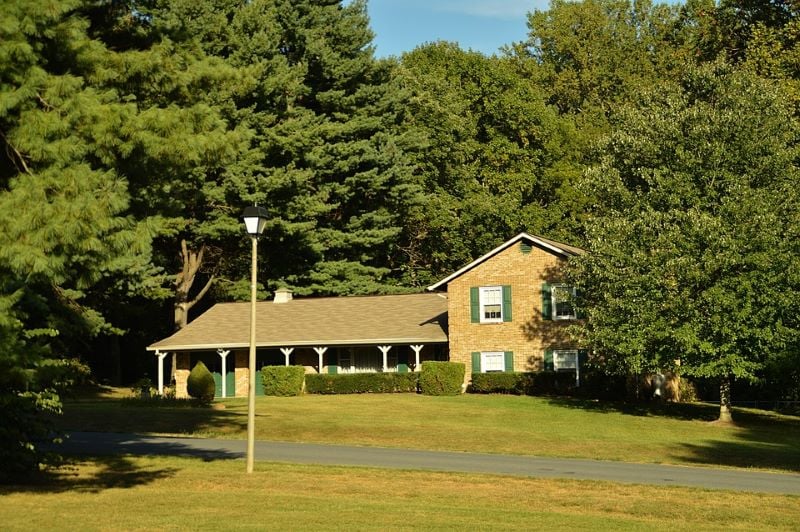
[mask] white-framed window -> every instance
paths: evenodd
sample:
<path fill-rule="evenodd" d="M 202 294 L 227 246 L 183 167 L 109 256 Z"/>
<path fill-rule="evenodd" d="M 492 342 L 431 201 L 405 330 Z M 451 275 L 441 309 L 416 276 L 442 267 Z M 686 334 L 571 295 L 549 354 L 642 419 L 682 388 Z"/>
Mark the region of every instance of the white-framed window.
<path fill-rule="evenodd" d="M 501 372 L 505 371 L 505 356 L 504 352 L 501 351 L 497 352 L 481 352 L 481 373 L 497 372 Z"/>
<path fill-rule="evenodd" d="M 552 311 L 553 319 L 558 320 L 563 320 L 576 319 L 577 316 L 573 302 L 576 294 L 575 286 L 561 284 L 552 286 Z"/>
<path fill-rule="evenodd" d="M 564 370 L 577 370 L 578 366 L 578 350 L 555 350 L 553 353 L 553 368 L 555 371 Z"/>
<path fill-rule="evenodd" d="M 503 322 L 503 307 L 502 286 L 489 286 L 487 287 L 480 287 L 479 291 L 480 305 L 480 322 L 483 323 Z"/>

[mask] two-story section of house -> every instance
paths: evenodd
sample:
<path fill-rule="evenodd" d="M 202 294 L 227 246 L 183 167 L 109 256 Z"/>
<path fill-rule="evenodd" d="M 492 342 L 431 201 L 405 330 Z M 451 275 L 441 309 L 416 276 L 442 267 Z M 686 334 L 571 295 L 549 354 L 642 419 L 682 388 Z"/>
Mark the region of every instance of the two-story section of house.
<path fill-rule="evenodd" d="M 473 373 L 503 371 L 575 370 L 582 355 L 567 334 L 566 327 L 578 319 L 574 305 L 574 288 L 564 283 L 563 268 L 569 257 L 584 253 L 581 249 L 538 236 L 521 233 L 428 288 L 432 291 L 447 291 L 449 360 L 466 364 L 466 381 Z"/>

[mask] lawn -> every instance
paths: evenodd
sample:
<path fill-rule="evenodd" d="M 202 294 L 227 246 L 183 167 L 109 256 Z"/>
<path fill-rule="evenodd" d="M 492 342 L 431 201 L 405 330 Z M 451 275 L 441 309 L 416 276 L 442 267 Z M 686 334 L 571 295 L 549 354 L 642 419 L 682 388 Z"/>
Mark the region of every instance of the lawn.
<path fill-rule="evenodd" d="M 409 394 L 363 395 L 279 397 L 257 397 L 256 438 L 263 440 L 292 441 L 549 456 L 589 458 L 638 462 L 721 466 L 800 471 L 800 418 L 752 410 L 735 410 L 736 426 L 715 425 L 716 407 L 704 405 L 662 405 L 653 407 L 563 399 L 492 395 L 464 395 L 453 397 L 433 397 Z M 246 431 L 246 399 L 224 400 L 225 409 L 150 406 L 113 396 L 68 401 L 60 424 L 63 429 L 191 435 L 244 439 Z"/>
<path fill-rule="evenodd" d="M 484 530 L 520 529 L 527 530 L 796 530 L 800 519 L 800 498 L 789 496 L 745 494 L 685 488 L 631 486 L 600 482 L 517 478 L 495 476 L 257 463 L 253 475 L 244 474 L 242 460 L 203 461 L 198 459 L 155 457 L 116 457 L 84 461 L 55 473 L 38 484 L 26 486 L 0 486 L 0 519 L 4 530 L 172 530 L 176 529 L 343 530 L 475 529 Z"/>

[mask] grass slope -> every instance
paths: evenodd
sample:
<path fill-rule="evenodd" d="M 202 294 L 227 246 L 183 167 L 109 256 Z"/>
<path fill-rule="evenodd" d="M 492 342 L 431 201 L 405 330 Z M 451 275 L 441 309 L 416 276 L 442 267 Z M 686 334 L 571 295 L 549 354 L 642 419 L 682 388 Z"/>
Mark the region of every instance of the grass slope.
<path fill-rule="evenodd" d="M 374 394 L 333 396 L 257 397 L 256 439 L 292 441 L 549 456 L 590 458 L 642 462 L 724 466 L 800 471 L 800 418 L 763 412 L 736 410 L 736 426 L 722 426 L 709 422 L 718 416 L 716 407 L 700 405 L 635 406 L 575 400 L 495 395 L 465 395 L 453 397 L 432 397 L 409 394 L 386 395 Z M 63 429 L 126 432 L 144 432 L 237 438 L 246 438 L 246 399 L 225 400 L 225 410 L 168 406 L 155 407 L 129 400 L 104 397 L 67 402 L 60 424 Z"/>
<path fill-rule="evenodd" d="M 411 529 L 530 530 L 796 530 L 800 519 L 800 497 L 745 494 L 685 488 L 631 486 L 600 482 L 545 480 L 476 475 L 258 463 L 252 476 L 245 474 L 242 460 L 203 461 L 195 459 L 153 457 L 143 458 L 116 457 L 82 462 L 70 469 L 62 469 L 34 486 L 0 486 L 0 520 L 5 531 L 73 529 L 94 530 L 254 529 L 259 530 L 407 530 Z"/>

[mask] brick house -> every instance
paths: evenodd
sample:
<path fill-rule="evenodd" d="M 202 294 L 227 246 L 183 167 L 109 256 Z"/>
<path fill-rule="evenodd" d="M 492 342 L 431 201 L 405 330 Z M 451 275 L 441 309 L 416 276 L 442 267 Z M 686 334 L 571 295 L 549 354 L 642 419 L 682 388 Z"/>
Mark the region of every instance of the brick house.
<path fill-rule="evenodd" d="M 257 302 L 256 322 L 257 369 L 265 365 L 304 365 L 306 372 L 329 373 L 416 371 L 424 360 L 449 360 L 466 364 L 465 386 L 473 372 L 510 371 L 575 370 L 577 378 L 581 354 L 565 334 L 565 327 L 578 318 L 572 304 L 573 289 L 562 283 L 562 268 L 568 258 L 583 252 L 577 248 L 523 232 L 428 288 L 428 293 L 418 294 L 356 297 L 294 298 L 289 290 L 278 290 L 272 302 Z M 201 359 L 216 377 L 218 397 L 246 396 L 248 387 L 249 303 L 222 303 L 214 306 L 183 329 L 147 347 L 158 356 L 159 392 L 164 386 L 163 362 L 168 353 L 176 353 L 176 396 L 186 396 L 186 381 L 191 367 Z"/>
<path fill-rule="evenodd" d="M 563 283 L 562 267 L 570 257 L 582 253 L 581 249 L 526 233 L 521 233 L 442 280 L 429 287 L 430 291 L 446 290 L 448 303 L 449 360 L 466 364 L 466 379 L 473 373 L 496 371 L 531 371 L 576 369 L 584 353 L 577 349 L 566 334 L 565 327 L 578 318 L 572 303 L 575 289 Z"/>

